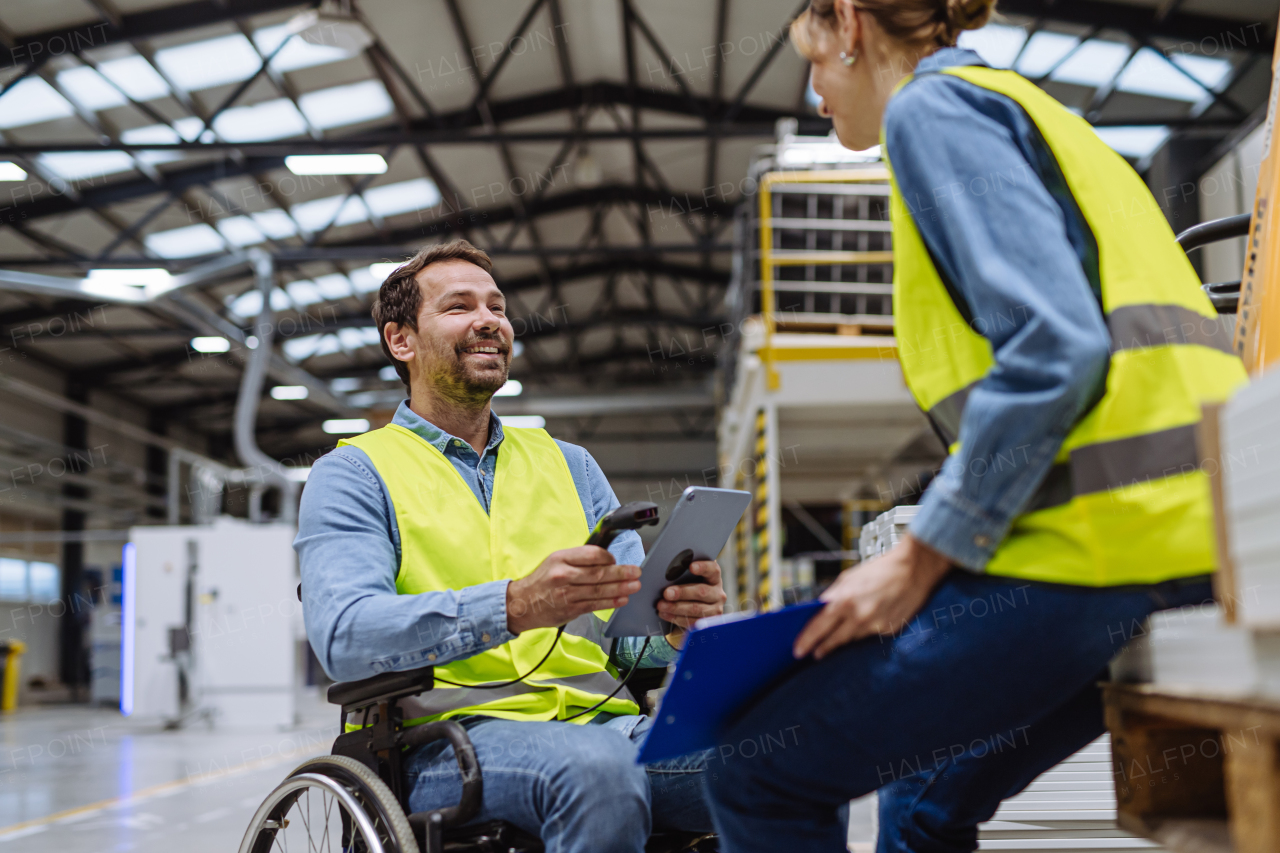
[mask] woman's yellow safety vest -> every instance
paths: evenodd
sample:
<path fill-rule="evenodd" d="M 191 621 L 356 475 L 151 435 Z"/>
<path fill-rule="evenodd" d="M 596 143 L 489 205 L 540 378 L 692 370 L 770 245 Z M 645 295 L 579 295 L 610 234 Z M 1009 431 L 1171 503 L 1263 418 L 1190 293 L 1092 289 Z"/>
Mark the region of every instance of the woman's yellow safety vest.
<path fill-rule="evenodd" d="M 396 585 L 399 595 L 463 588 L 485 582 L 523 577 L 533 571 L 551 552 L 584 544 L 589 533 L 582 504 L 562 452 L 545 430 L 503 427 L 488 515 L 460 474 L 438 449 L 401 425 L 390 425 L 338 443 L 357 447 L 367 454 L 388 488 L 400 535 L 401 559 Z M 571 622 L 548 660 L 524 681 L 495 689 L 473 689 L 446 684 L 481 685 L 510 681 L 534 668 L 552 646 L 557 629 L 543 628 L 523 632 L 510 642 L 473 656 L 437 667 L 435 689 L 399 702 L 408 726 L 472 713 L 514 720 L 548 721 L 564 718 L 597 704 L 620 684 L 606 654 L 602 628 L 611 611 L 585 615 Z M 573 722 L 585 723 L 599 712 L 627 715 L 639 714 L 638 706 L 623 694 Z M 436 646 L 437 638 L 423 637 L 423 647 Z"/>
<path fill-rule="evenodd" d="M 1247 377 L 1231 346 L 1231 328 L 1215 312 L 1152 194 L 1131 167 L 1099 138 L 1089 125 L 1031 82 L 1013 72 L 982 67 L 954 67 L 941 71 L 1011 98 L 1026 112 L 1055 158 L 1096 248 L 1096 276 L 1087 268 L 1112 338 L 1105 394 L 1071 429 L 1044 484 L 1025 513 L 1017 517 L 985 569 L 995 575 L 1087 586 L 1145 584 L 1212 572 L 1216 565 L 1209 478 L 1196 450 L 1195 433 L 1203 404 L 1224 402 Z M 896 338 L 904 376 L 913 396 L 954 452 L 967 396 L 995 365 L 991 344 L 981 333 L 1001 318 L 969 318 L 943 281 L 895 183 L 891 205 L 895 269 L 893 294 Z M 965 187 L 965 192 L 999 192 L 996 175 L 985 186 Z"/>

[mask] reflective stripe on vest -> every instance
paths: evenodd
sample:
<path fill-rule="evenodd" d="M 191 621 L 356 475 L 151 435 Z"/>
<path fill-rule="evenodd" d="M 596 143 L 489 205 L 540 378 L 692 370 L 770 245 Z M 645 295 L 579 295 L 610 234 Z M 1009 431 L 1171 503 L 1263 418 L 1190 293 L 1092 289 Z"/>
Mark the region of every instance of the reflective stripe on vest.
<path fill-rule="evenodd" d="M 441 451 L 407 429 L 394 424 L 339 443 L 357 446 L 368 455 L 387 487 L 400 535 L 401 562 L 396 584 L 399 594 L 464 588 L 491 581 L 514 580 L 531 572 L 553 551 L 580 546 L 589 534 L 583 507 L 562 451 L 544 430 L 503 427 L 504 439 L 498 450 L 489 514 Z M 608 659 L 608 642 L 601 631 L 610 611 L 580 616 L 568 625 L 548 659 L 523 682 L 494 689 L 480 689 L 510 681 L 532 670 L 548 651 L 557 631 L 553 628 L 532 629 L 493 649 L 436 667 L 437 678 L 467 686 L 461 688 L 438 680 L 432 690 L 400 702 L 407 725 L 472 713 L 521 720 L 552 720 L 565 718 L 600 702 L 620 686 Z M 573 722 L 587 723 L 595 713 L 636 714 L 640 709 L 623 693 Z M 429 664 L 428 652 L 440 638 L 425 637 L 417 665 Z"/>
<path fill-rule="evenodd" d="M 1229 316 L 1206 317 L 1179 306 L 1165 305 L 1125 305 L 1111 312 L 1106 318 L 1111 338 L 1111 351 L 1159 346 L 1195 345 L 1208 347 L 1233 356 L 1232 343 L 1235 321 Z M 972 390 L 978 383 L 972 382 L 936 403 L 927 413 L 948 446 L 957 440 L 964 407 Z"/>
<path fill-rule="evenodd" d="M 1046 479 L 986 566 L 987 573 L 1052 582 L 1096 586 L 1154 582 L 1212 572 L 1215 562 L 1208 480 L 1199 463 L 1194 434 L 1203 404 L 1223 402 L 1246 379 L 1241 363 L 1231 353 L 1231 320 L 1217 316 L 1151 193 L 1128 164 L 1104 144 L 1087 124 L 1016 72 L 960 66 L 942 71 L 1006 96 L 1021 106 L 1050 152 L 1087 228 L 1087 280 L 1098 282 L 1100 307 L 1111 338 L 1105 394 L 1072 426 Z M 996 363 L 981 317 L 971 321 L 954 301 L 916 227 L 912 211 L 893 180 L 894 299 L 895 332 L 906 385 L 954 453 L 969 396 Z M 997 458 L 969 461 L 988 470 L 1018 460 Z M 886 158 L 894 153 L 881 141 Z"/>

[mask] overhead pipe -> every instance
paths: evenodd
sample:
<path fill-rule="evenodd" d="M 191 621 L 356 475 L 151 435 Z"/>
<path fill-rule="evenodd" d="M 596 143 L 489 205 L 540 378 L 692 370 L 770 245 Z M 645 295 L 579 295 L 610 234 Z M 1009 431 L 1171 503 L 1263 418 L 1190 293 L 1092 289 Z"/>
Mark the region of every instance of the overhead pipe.
<path fill-rule="evenodd" d="M 234 419 L 234 441 L 237 454 L 248 469 L 255 469 L 263 473 L 265 479 L 279 488 L 281 495 L 281 520 L 288 522 L 296 522 L 298 488 L 300 484 L 285 475 L 281 463 L 264 453 L 257 445 L 255 427 L 264 382 L 271 358 L 274 333 L 274 315 L 270 303 L 270 294 L 274 287 L 275 269 L 274 260 L 270 254 L 261 250 L 251 250 L 249 254 L 255 276 L 257 288 L 262 297 L 262 305 L 254 326 L 258 344 L 250 352 L 240 385 Z M 251 508 L 261 515 L 260 492 L 251 492 Z"/>

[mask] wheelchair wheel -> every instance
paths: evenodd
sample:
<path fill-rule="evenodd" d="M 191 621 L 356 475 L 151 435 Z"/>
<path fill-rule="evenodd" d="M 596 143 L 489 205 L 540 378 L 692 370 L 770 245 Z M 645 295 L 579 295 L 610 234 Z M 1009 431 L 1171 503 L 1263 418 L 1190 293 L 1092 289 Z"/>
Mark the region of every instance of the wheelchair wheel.
<path fill-rule="evenodd" d="M 326 755 L 309 760 L 298 767 L 274 790 L 257 810 L 240 846 L 239 853 L 280 853 L 291 850 L 312 853 L 418 853 L 419 849 L 412 830 L 397 800 L 382 780 L 367 766 L 349 757 Z"/>

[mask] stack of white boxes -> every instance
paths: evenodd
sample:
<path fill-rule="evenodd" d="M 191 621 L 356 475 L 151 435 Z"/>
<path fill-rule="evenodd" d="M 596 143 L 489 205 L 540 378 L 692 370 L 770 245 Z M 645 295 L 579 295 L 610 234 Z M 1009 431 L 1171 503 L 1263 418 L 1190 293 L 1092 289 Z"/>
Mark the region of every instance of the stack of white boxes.
<path fill-rule="evenodd" d="M 1163 851 L 1159 845 L 1133 836 L 1117 828 L 1115 791 L 1109 737 L 1105 735 L 1034 780 L 1024 791 L 1002 803 L 992 820 L 979 825 L 979 850 L 1001 851 L 1005 853 L 1029 853 L 1043 851 L 1088 851 L 1092 853 L 1117 853 L 1136 850 Z M 914 505 L 893 508 L 862 527 L 859 552 L 864 560 L 885 552 L 900 540 L 918 510 Z"/>
<path fill-rule="evenodd" d="M 1280 697 L 1280 577 L 1280 374 L 1277 370 L 1241 390 L 1220 412 L 1220 460 L 1207 460 L 1202 468 L 1211 476 L 1222 478 L 1227 535 L 1235 577 L 1234 606 L 1237 621 L 1231 625 L 1223 619 L 1223 608 L 1213 603 L 1154 614 L 1135 634 L 1122 656 L 1113 664 L 1112 673 L 1117 680 L 1147 682 L 1219 692 Z"/>
<path fill-rule="evenodd" d="M 885 553 L 898 543 L 906 532 L 911 521 L 918 512 L 919 506 L 898 506 L 884 513 L 862 527 L 859 543 L 860 556 L 864 560 Z"/>
<path fill-rule="evenodd" d="M 1222 453 L 1221 463 L 1228 534 L 1235 576 L 1237 621 L 1241 624 L 1256 629 L 1280 629 L 1280 370 L 1274 370 L 1238 393 L 1222 410 L 1220 422 Z"/>
<path fill-rule="evenodd" d="M 1109 736 L 1104 736 L 1035 779 L 1024 791 L 1002 803 L 991 821 L 979 825 L 979 850 L 1001 851 L 1005 853 L 1028 853 L 1044 851 L 1088 851 L 1092 853 L 1117 853 L 1136 850 L 1164 851 L 1157 843 L 1130 835 L 1116 827 L 1116 802 Z"/>

